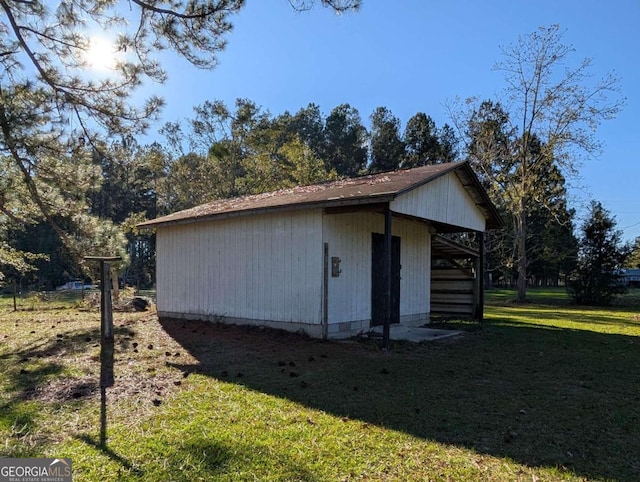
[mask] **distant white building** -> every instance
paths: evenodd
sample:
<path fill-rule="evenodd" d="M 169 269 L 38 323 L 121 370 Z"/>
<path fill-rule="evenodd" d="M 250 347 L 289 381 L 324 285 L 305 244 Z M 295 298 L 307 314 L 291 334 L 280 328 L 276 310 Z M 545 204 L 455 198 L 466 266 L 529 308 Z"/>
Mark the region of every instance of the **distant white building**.
<path fill-rule="evenodd" d="M 140 224 L 140 228 L 155 228 L 157 232 L 157 309 L 160 317 L 213 320 L 239 324 L 262 325 L 294 331 L 303 331 L 313 337 L 336 338 L 352 336 L 385 322 L 419 324 L 428 323 L 431 310 L 431 282 L 432 238 L 445 255 L 455 256 L 455 243 L 436 243 L 435 233 L 472 231 L 479 232 L 502 226 L 501 218 L 467 162 L 428 166 L 213 202 Z"/>

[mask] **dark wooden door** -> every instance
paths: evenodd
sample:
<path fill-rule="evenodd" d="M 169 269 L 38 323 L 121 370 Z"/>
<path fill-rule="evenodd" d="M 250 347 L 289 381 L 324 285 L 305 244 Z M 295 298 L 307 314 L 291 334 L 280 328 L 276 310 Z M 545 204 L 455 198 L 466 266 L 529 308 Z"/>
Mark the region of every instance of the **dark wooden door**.
<path fill-rule="evenodd" d="M 371 326 L 378 326 L 384 324 L 385 293 L 384 272 L 384 234 L 372 233 L 372 311 Z M 400 323 L 400 272 L 401 266 L 400 259 L 401 248 L 400 237 L 392 236 L 391 256 L 392 260 L 391 267 L 391 294 L 390 323 Z"/>

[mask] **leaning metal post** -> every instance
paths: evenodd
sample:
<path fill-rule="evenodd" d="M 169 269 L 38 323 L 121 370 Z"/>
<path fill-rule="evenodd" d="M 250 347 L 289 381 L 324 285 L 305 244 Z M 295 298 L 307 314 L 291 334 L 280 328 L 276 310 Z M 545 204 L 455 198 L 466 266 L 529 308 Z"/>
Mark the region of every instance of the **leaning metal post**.
<path fill-rule="evenodd" d="M 114 385 L 114 333 L 111 292 L 110 262 L 122 260 L 120 257 L 110 257 L 88 256 L 84 260 L 95 261 L 99 261 L 100 265 L 101 293 L 101 346 L 100 359 L 101 363 L 100 374 L 101 412 L 100 443 L 100 447 L 106 447 L 106 388 Z"/>

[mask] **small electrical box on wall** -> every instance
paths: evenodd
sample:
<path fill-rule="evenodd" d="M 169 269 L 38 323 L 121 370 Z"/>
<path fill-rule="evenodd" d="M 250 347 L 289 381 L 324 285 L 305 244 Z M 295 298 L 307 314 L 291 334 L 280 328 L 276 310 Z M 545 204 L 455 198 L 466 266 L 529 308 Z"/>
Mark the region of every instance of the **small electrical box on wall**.
<path fill-rule="evenodd" d="M 334 277 L 339 277 L 341 272 L 340 266 L 341 260 L 339 257 L 332 257 L 331 260 L 331 276 Z"/>

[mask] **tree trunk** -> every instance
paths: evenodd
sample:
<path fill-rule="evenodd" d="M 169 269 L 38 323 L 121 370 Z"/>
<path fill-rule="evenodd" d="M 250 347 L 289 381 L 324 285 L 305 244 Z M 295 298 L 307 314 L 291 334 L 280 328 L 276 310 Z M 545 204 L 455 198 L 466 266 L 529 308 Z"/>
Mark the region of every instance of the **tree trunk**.
<path fill-rule="evenodd" d="M 522 303 L 526 301 L 527 281 L 527 259 L 526 246 L 527 228 L 526 221 L 527 215 L 526 210 L 522 204 L 520 206 L 520 211 L 516 218 L 516 236 L 517 256 L 518 262 L 517 266 L 518 272 L 517 286 L 518 294 L 517 298 L 518 302 Z"/>

